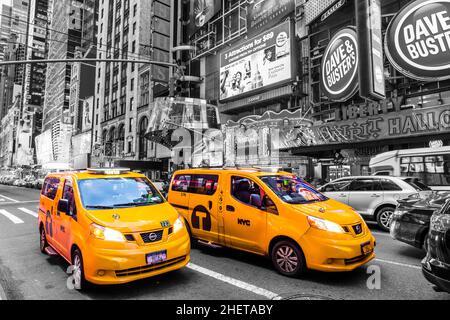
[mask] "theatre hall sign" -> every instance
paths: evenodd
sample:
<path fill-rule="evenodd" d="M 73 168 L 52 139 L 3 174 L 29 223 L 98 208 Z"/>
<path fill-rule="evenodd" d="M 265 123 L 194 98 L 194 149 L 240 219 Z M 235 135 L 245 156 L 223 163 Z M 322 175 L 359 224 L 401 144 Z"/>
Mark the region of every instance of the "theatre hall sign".
<path fill-rule="evenodd" d="M 430 81 L 450 79 L 450 0 L 418 0 L 410 3 L 403 8 L 392 20 L 387 30 L 385 40 L 386 53 L 393 66 L 402 73 L 409 77 L 423 81 Z"/>
<path fill-rule="evenodd" d="M 450 107 L 446 105 L 442 106 L 419 109 L 412 109 L 359 118 L 316 126 L 312 128 L 315 139 L 315 143 L 322 145 L 341 143 L 352 143 L 376 141 L 380 140 L 419 136 L 420 135 L 430 135 L 444 133 L 450 133 Z"/>

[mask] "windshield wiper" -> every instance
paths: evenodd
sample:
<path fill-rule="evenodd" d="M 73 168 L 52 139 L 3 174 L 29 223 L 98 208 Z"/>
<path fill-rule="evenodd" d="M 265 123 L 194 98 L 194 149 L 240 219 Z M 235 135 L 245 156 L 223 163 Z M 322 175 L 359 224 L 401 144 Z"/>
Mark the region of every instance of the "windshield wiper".
<path fill-rule="evenodd" d="M 110 206 L 94 205 L 87 205 L 86 208 L 89 209 L 106 209 L 104 210 L 110 209 L 114 209 L 114 207 Z"/>
<path fill-rule="evenodd" d="M 148 202 L 139 202 L 137 203 L 129 203 L 119 204 L 115 204 L 114 207 L 124 207 L 141 206 L 145 206 L 154 204 L 156 203 Z"/>

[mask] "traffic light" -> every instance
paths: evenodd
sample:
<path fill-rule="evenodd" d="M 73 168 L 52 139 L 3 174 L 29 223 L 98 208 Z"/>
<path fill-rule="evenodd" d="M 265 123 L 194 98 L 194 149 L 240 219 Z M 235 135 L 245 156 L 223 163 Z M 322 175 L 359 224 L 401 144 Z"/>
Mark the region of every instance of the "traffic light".
<path fill-rule="evenodd" d="M 180 78 L 174 78 L 174 77 L 170 79 L 169 90 L 169 96 L 172 97 L 180 96 L 186 92 L 185 84 L 184 80 L 183 82 Z"/>

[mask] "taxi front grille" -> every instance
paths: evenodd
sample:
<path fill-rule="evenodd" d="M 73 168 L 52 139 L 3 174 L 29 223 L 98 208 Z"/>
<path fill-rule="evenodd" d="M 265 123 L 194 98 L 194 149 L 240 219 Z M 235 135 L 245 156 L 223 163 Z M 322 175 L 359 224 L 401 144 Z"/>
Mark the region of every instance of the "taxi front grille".
<path fill-rule="evenodd" d="M 153 243 L 161 241 L 163 236 L 163 230 L 160 230 L 158 231 L 143 233 L 140 234 L 142 239 L 144 243 Z"/>
<path fill-rule="evenodd" d="M 173 259 L 153 265 L 149 266 L 145 266 L 117 271 L 115 271 L 116 276 L 119 277 L 123 277 L 132 276 L 149 273 L 169 267 L 177 264 L 185 260 L 187 256 L 183 256 L 178 258 Z"/>

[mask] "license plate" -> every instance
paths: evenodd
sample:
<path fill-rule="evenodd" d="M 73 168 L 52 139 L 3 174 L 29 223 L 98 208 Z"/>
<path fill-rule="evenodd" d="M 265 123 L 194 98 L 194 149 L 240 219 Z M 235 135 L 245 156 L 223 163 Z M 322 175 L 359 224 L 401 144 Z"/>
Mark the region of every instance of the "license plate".
<path fill-rule="evenodd" d="M 374 249 L 373 248 L 370 242 L 366 243 L 365 243 L 361 245 L 361 251 L 363 255 L 367 255 L 373 252 Z"/>
<path fill-rule="evenodd" d="M 163 262 L 167 260 L 167 250 L 162 250 L 164 251 L 161 251 L 150 253 L 146 255 L 146 259 L 147 265 L 154 265 Z"/>

